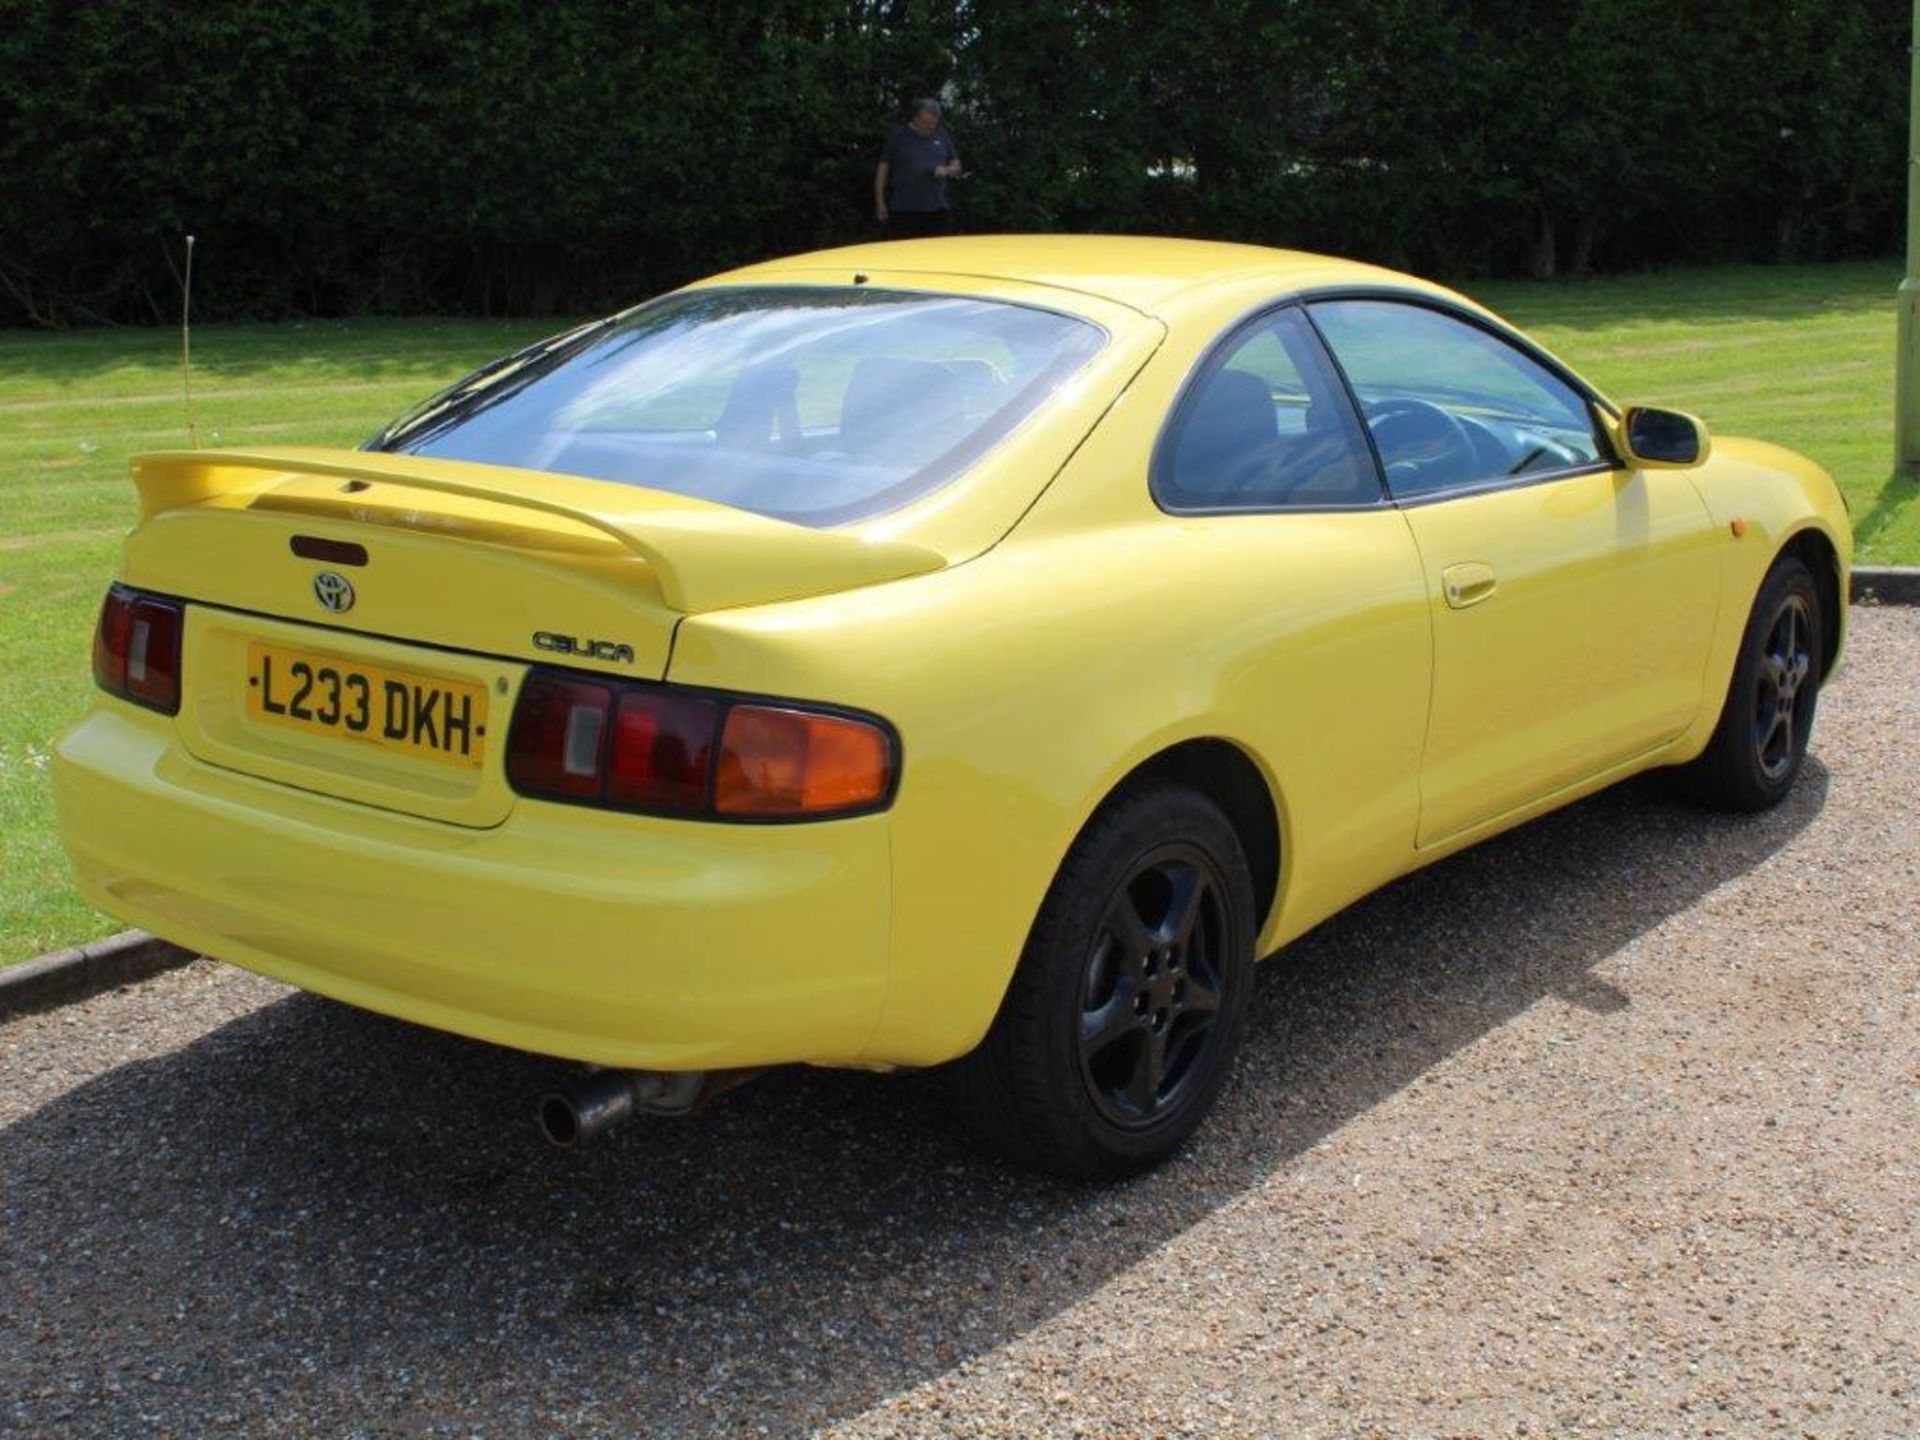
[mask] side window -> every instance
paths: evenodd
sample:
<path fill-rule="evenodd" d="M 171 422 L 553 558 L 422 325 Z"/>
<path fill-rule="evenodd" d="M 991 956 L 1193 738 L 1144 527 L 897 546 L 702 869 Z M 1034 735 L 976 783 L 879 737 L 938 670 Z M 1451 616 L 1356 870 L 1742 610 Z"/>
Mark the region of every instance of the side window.
<path fill-rule="evenodd" d="M 1377 300 L 1340 300 L 1311 305 L 1313 319 L 1344 370 L 1370 430 L 1395 498 L 1404 499 L 1462 486 L 1607 462 L 1587 400 L 1560 378 L 1505 341 L 1460 319 L 1417 305 Z"/>
<path fill-rule="evenodd" d="M 1381 502 L 1378 474 L 1353 410 L 1309 323 L 1297 307 L 1287 307 L 1251 324 L 1210 360 L 1173 415 L 1156 457 L 1152 486 L 1157 500 L 1171 510 L 1231 510 L 1365 506 Z"/>

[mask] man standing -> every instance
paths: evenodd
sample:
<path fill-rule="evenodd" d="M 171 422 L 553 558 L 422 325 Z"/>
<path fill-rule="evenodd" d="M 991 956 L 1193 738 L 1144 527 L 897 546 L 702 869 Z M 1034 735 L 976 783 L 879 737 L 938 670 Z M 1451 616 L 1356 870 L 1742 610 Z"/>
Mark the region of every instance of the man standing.
<path fill-rule="evenodd" d="M 915 99 L 907 123 L 895 126 L 888 137 L 874 179 L 875 214 L 894 239 L 950 234 L 952 223 L 946 180 L 960 174 L 962 166 L 953 142 L 941 126 L 942 107 L 935 99 Z"/>

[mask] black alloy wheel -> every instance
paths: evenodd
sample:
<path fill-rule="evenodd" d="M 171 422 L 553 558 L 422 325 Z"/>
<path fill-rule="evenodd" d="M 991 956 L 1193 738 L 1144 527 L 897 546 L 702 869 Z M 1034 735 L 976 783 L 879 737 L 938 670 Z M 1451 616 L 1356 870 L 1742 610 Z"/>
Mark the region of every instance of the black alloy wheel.
<path fill-rule="evenodd" d="M 1154 1166 L 1178 1149 L 1196 1130 L 1228 1077 L 1244 1025 L 1251 988 L 1255 919 L 1252 881 L 1237 832 L 1213 800 L 1167 780 L 1146 780 L 1123 787 L 1087 822 L 1052 883 L 993 1025 L 977 1049 L 948 1069 L 949 1090 L 958 1119 L 994 1150 L 1028 1168 L 1077 1179 L 1116 1177 Z"/>
<path fill-rule="evenodd" d="M 1118 1127 L 1149 1124 L 1206 1074 L 1205 1053 L 1219 1041 L 1225 950 L 1230 941 L 1222 883 L 1210 859 L 1192 845 L 1175 843 L 1147 855 L 1109 898 L 1087 958 L 1080 999 L 1079 1056 L 1081 1073 L 1098 1111 Z"/>
<path fill-rule="evenodd" d="M 1769 781 L 1783 781 L 1798 763 L 1811 721 L 1811 705 L 1800 707 L 1795 703 L 1814 670 L 1815 623 L 1805 597 L 1789 592 L 1779 606 L 1764 641 L 1754 690 L 1752 735 L 1758 769 Z"/>
<path fill-rule="evenodd" d="M 1700 757 L 1672 772 L 1677 788 L 1688 797 L 1715 808 L 1752 813 L 1776 805 L 1789 794 L 1802 766 L 1811 734 L 1825 656 L 1825 618 L 1817 584 L 1804 562 L 1791 553 L 1777 560 L 1761 585 L 1746 626 L 1716 730 Z"/>

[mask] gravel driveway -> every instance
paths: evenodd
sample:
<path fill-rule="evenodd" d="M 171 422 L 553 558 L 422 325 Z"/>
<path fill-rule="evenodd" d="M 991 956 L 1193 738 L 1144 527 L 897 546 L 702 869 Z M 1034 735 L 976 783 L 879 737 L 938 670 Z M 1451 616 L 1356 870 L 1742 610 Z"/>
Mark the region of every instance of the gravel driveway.
<path fill-rule="evenodd" d="M 1244 1062 L 1202 1142 L 1160 1174 L 1108 1191 L 1067 1189 L 1001 1171 L 951 1140 L 922 1081 L 806 1072 L 772 1076 L 724 1098 L 698 1122 L 642 1122 L 578 1156 L 550 1154 L 530 1123 L 534 1096 L 562 1067 L 361 1014 L 207 962 L 0 1030 L 0 1433 L 28 1435 L 788 1434 L 820 1427 L 851 1435 L 1915 1435 L 1920 1416 L 1920 610 L 1860 610 L 1849 669 L 1822 701 L 1815 754 L 1791 803 L 1757 820 L 1703 816 L 1636 782 L 1436 867 L 1354 908 L 1263 969 Z"/>

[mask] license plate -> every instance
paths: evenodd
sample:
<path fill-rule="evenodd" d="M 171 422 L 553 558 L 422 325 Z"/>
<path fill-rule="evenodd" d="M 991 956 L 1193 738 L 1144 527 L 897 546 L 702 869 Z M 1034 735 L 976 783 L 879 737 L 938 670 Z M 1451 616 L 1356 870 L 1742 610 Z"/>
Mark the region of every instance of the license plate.
<path fill-rule="evenodd" d="M 481 764 L 486 732 L 487 692 L 484 686 L 287 647 L 254 642 L 248 646 L 248 710 L 253 719 L 465 767 Z"/>

